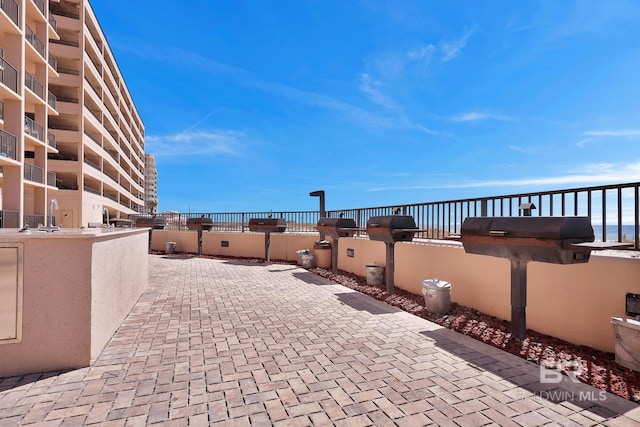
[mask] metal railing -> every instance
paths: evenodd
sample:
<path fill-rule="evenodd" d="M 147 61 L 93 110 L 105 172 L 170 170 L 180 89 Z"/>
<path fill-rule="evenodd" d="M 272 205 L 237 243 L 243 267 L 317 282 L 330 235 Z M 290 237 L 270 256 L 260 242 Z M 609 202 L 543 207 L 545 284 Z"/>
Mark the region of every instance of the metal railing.
<path fill-rule="evenodd" d="M 17 26 L 19 26 L 20 18 L 20 8 L 16 0 L 4 0 L 0 2 L 0 7 L 13 22 Z"/>
<path fill-rule="evenodd" d="M 24 225 L 28 225 L 30 228 L 37 229 L 41 224 L 42 226 L 45 222 L 45 216 L 43 215 L 24 215 L 23 220 Z M 4 228 L 8 228 L 10 227 L 6 227 Z"/>
<path fill-rule="evenodd" d="M 84 159 L 84 163 L 91 166 L 99 171 L 102 171 L 100 166 L 92 161 L 85 157 Z"/>
<path fill-rule="evenodd" d="M 47 173 L 47 185 L 51 186 L 56 187 L 56 183 L 57 177 L 55 172 L 49 171 Z"/>
<path fill-rule="evenodd" d="M 44 184 L 44 170 L 40 167 L 28 163 L 24 163 L 24 179 L 34 182 Z"/>
<path fill-rule="evenodd" d="M 48 21 L 51 26 L 52 26 L 53 30 L 57 32 L 57 22 L 51 11 L 49 11 L 48 16 Z"/>
<path fill-rule="evenodd" d="M 24 127 L 25 129 L 25 133 L 43 142 L 44 142 L 44 128 L 29 117 L 25 115 L 25 123 Z"/>
<path fill-rule="evenodd" d="M 48 91 L 48 99 L 47 101 L 49 106 L 51 106 L 55 111 L 57 104 L 57 99 L 55 95 L 49 90 Z"/>
<path fill-rule="evenodd" d="M 523 215 L 519 208 L 524 203 L 533 203 L 536 208 L 533 215 L 540 216 L 586 216 L 590 218 L 594 229 L 596 241 L 620 242 L 631 243 L 636 250 L 640 249 L 640 182 L 619 184 L 497 196 L 402 205 L 385 206 L 327 211 L 329 217 L 342 217 L 354 219 L 359 230 L 365 228 L 367 221 L 371 216 L 390 215 L 397 213 L 413 216 L 418 229 L 417 238 L 444 239 L 453 234 L 459 233 L 461 225 L 465 218 L 473 216 L 518 216 Z M 168 229 L 185 230 L 187 219 L 204 216 L 213 219 L 215 231 L 244 231 L 250 218 L 274 217 L 287 219 L 287 232 L 314 232 L 319 218 L 319 211 L 295 211 L 291 212 L 200 213 L 177 213 L 157 214 L 165 218 Z M 130 219 L 134 220 L 138 215 L 131 215 Z"/>
<path fill-rule="evenodd" d="M 48 62 L 51 67 L 56 71 L 58 71 L 57 68 L 57 57 L 50 52 L 48 54 Z"/>
<path fill-rule="evenodd" d="M 0 210 L 0 228 L 19 228 L 19 221 L 20 213 L 17 211 L 4 210 Z"/>
<path fill-rule="evenodd" d="M 0 101 L 0 120 L 4 120 L 4 102 L 2 101 Z"/>
<path fill-rule="evenodd" d="M 25 71 L 25 86 L 28 88 L 40 98 L 44 101 L 44 85 L 40 82 L 32 75 L 28 72 Z"/>
<path fill-rule="evenodd" d="M 3 130 L 0 130 L 0 156 L 10 158 L 17 161 L 17 137 Z"/>
<path fill-rule="evenodd" d="M 86 185 L 85 185 L 83 189 L 88 192 L 94 194 L 102 196 L 100 195 L 102 195 L 100 190 L 99 189 L 95 189 Z"/>
<path fill-rule="evenodd" d="M 55 148 L 56 148 L 56 135 L 51 132 L 48 131 L 47 134 L 47 144 L 52 147 Z"/>
<path fill-rule="evenodd" d="M 36 50 L 44 59 L 45 56 L 45 46 L 44 44 L 31 28 L 27 24 L 25 31 L 25 38 Z"/>
<path fill-rule="evenodd" d="M 45 9 L 45 5 L 43 0 L 33 0 L 33 2 L 43 15 L 44 16 L 46 16 Z"/>
<path fill-rule="evenodd" d="M 13 91 L 18 93 L 18 71 L 2 57 L 0 57 L 0 82 L 2 83 Z"/>

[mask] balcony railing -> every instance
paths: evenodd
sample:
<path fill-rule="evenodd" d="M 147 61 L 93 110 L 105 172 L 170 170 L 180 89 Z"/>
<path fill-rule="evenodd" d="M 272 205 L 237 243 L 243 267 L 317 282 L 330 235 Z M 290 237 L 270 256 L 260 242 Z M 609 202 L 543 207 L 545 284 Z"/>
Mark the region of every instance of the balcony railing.
<path fill-rule="evenodd" d="M 12 90 L 16 93 L 18 93 L 18 71 L 5 60 L 4 58 L 0 57 L 0 82 Z"/>
<path fill-rule="evenodd" d="M 56 185 L 56 181 L 57 177 L 55 172 L 49 171 L 47 173 L 47 185 L 55 187 Z"/>
<path fill-rule="evenodd" d="M 17 161 L 17 137 L 3 130 L 0 130 L 0 157 L 7 157 Z"/>
<path fill-rule="evenodd" d="M 95 163 L 87 158 L 84 158 L 84 163 L 89 165 L 98 170 L 99 171 L 101 171 L 101 167 L 96 163 Z"/>
<path fill-rule="evenodd" d="M 33 0 L 33 2 L 43 15 L 43 16 L 47 16 L 45 12 L 45 5 L 43 0 Z"/>
<path fill-rule="evenodd" d="M 42 126 L 38 124 L 28 116 L 25 116 L 25 133 L 43 142 L 44 142 L 44 130 Z"/>
<path fill-rule="evenodd" d="M 0 210 L 0 228 L 19 228 L 19 223 L 20 214 L 18 211 Z"/>
<path fill-rule="evenodd" d="M 48 105 L 52 107 L 55 111 L 57 104 L 57 99 L 55 95 L 49 90 L 48 93 Z"/>
<path fill-rule="evenodd" d="M 45 45 L 27 24 L 25 32 L 25 36 L 26 40 L 30 43 L 43 58 L 45 57 Z"/>
<path fill-rule="evenodd" d="M 116 196 L 106 193 L 105 192 L 103 196 L 115 202 L 118 202 L 118 200 L 117 196 Z"/>
<path fill-rule="evenodd" d="M 57 32 L 57 22 L 51 11 L 49 11 L 48 16 L 48 21 L 49 23 L 56 32 Z"/>
<path fill-rule="evenodd" d="M 95 189 L 86 185 L 84 186 L 84 190 L 90 193 L 98 195 L 101 195 L 101 191 L 99 189 Z"/>
<path fill-rule="evenodd" d="M 2 0 L 0 3 L 0 7 L 13 22 L 17 26 L 19 26 L 20 18 L 20 9 L 18 4 L 16 0 Z"/>
<path fill-rule="evenodd" d="M 37 229 L 41 224 L 42 226 L 45 222 L 45 216 L 43 215 L 24 215 L 23 220 L 24 225 L 28 225 L 28 226 L 33 229 Z"/>
<path fill-rule="evenodd" d="M 24 179 L 34 182 L 44 184 L 44 170 L 38 166 L 32 165 L 28 163 L 24 163 Z"/>
<path fill-rule="evenodd" d="M 56 148 L 56 135 L 51 132 L 48 131 L 47 134 L 47 144 L 52 147 L 55 148 Z"/>
<path fill-rule="evenodd" d="M 48 62 L 51 67 L 55 70 L 58 71 L 57 64 L 57 57 L 50 52 L 48 54 Z"/>
<path fill-rule="evenodd" d="M 40 82 L 31 74 L 25 71 L 25 86 L 28 88 L 40 98 L 44 101 L 44 85 Z"/>
<path fill-rule="evenodd" d="M 413 216 L 419 230 L 416 234 L 416 238 L 443 239 L 459 231 L 461 225 L 466 217 L 477 216 L 518 216 L 522 214 L 519 208 L 522 203 L 532 203 L 537 207 L 533 215 L 542 216 L 589 216 L 593 225 L 596 241 L 620 242 L 631 243 L 636 251 L 640 249 L 640 182 L 632 183 L 508 195 L 480 198 L 421 203 L 417 204 L 386 206 L 327 211 L 329 217 L 342 217 L 354 219 L 359 229 L 365 228 L 370 216 L 391 215 L 397 212 Z M 271 216 L 287 220 L 287 231 L 300 232 L 314 232 L 319 218 L 319 211 L 284 211 L 274 212 L 214 213 L 168 214 L 167 220 L 168 228 L 183 229 L 188 218 L 204 216 L 212 218 L 213 222 L 219 224 L 215 229 L 222 231 L 243 231 L 249 219 Z M 134 214 L 129 219 L 136 219 Z"/>
<path fill-rule="evenodd" d="M 4 102 L 2 101 L 0 101 L 0 120 L 4 120 Z"/>

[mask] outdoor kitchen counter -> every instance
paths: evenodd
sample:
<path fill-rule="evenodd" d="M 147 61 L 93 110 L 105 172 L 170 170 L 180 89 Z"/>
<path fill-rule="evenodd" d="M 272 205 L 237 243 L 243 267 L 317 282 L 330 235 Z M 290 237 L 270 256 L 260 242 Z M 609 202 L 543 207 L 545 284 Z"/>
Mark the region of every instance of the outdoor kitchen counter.
<path fill-rule="evenodd" d="M 99 229 L 68 229 L 52 232 L 5 230 L 0 231 L 0 377 L 27 373 L 89 366 L 101 351 L 147 286 L 148 280 L 148 228 L 107 230 Z"/>

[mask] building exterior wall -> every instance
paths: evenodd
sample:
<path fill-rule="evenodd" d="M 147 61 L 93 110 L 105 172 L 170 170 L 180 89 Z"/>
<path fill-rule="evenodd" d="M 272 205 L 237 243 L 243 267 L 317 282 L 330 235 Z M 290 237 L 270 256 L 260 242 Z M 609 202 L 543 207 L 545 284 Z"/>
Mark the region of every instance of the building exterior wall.
<path fill-rule="evenodd" d="M 149 154 L 145 154 L 145 169 L 144 176 L 145 180 L 144 197 L 144 208 L 146 213 L 153 213 L 157 212 L 158 200 L 158 188 L 157 179 L 158 175 L 155 163 L 155 159 L 153 155 Z"/>
<path fill-rule="evenodd" d="M 53 197 L 66 206 L 54 212 L 54 222 L 75 228 L 102 221 L 102 208 L 107 208 L 112 218 L 144 211 L 144 127 L 105 37 L 87 0 L 5 0 L 0 5 L 0 52 L 3 56 L 0 78 L 0 155 L 2 198 L 2 229 L 47 223 L 48 206 Z"/>

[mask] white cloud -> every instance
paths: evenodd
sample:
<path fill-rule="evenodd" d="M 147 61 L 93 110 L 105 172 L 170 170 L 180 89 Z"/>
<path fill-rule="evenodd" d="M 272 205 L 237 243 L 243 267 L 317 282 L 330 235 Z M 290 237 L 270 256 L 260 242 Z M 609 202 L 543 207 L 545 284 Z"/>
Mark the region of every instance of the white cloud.
<path fill-rule="evenodd" d="M 367 94 L 372 102 L 384 106 L 385 108 L 394 109 L 397 107 L 394 101 L 382 93 L 380 89 L 383 85 L 382 81 L 373 80 L 369 74 L 363 73 L 360 77 L 360 90 Z"/>
<path fill-rule="evenodd" d="M 544 177 L 504 180 L 488 180 L 476 181 L 472 180 L 454 183 L 438 185 L 422 185 L 394 186 L 370 188 L 368 191 L 374 192 L 381 191 L 415 190 L 452 189 L 511 187 L 523 187 L 528 186 L 547 187 L 559 185 L 600 185 L 612 183 L 636 182 L 640 174 L 640 162 L 624 164 L 620 163 L 616 164 L 607 163 L 587 164 L 577 168 L 573 174 Z"/>
<path fill-rule="evenodd" d="M 448 118 L 448 120 L 455 122 L 473 122 L 485 120 L 489 119 L 502 120 L 511 120 L 506 116 L 498 113 L 494 113 L 480 112 L 475 111 L 456 115 Z"/>
<path fill-rule="evenodd" d="M 640 137 L 640 130 L 603 130 L 601 131 L 589 131 L 581 133 L 583 136 L 608 137 Z"/>
<path fill-rule="evenodd" d="M 470 36 L 475 32 L 476 28 L 475 26 L 467 31 L 465 33 L 459 40 L 451 42 L 442 42 L 440 47 L 444 55 L 442 59 L 443 62 L 447 62 L 453 59 L 459 55 L 462 49 L 466 46 L 467 42 Z"/>
<path fill-rule="evenodd" d="M 407 58 L 413 61 L 423 59 L 430 59 L 435 49 L 433 45 L 430 44 L 425 46 L 420 47 L 407 52 Z"/>
<path fill-rule="evenodd" d="M 168 135 L 147 135 L 145 138 L 145 147 L 148 152 L 157 156 L 169 156 L 174 157 L 206 155 L 217 154 L 232 155 L 236 156 L 241 154 L 238 149 L 240 148 L 241 144 L 239 139 L 244 135 L 240 132 L 227 130 L 201 131 L 190 131 L 188 130 L 180 133 Z"/>

